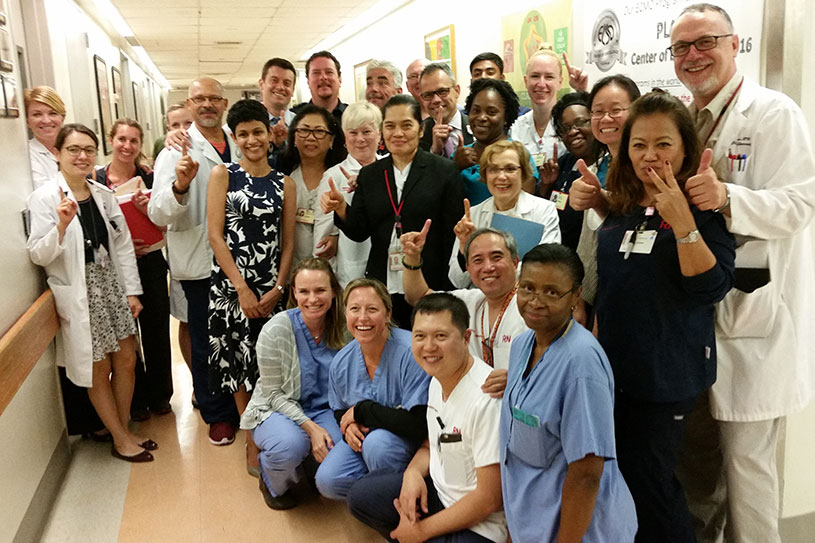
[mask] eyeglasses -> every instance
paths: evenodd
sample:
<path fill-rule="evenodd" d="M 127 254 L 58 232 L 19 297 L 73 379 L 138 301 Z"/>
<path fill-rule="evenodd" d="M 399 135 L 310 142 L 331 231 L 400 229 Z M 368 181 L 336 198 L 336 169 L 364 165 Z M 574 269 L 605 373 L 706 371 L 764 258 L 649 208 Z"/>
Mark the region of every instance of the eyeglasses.
<path fill-rule="evenodd" d="M 602 119 L 606 114 L 611 118 L 616 119 L 621 117 L 623 113 L 630 108 L 614 108 L 608 111 L 604 110 L 595 110 L 591 111 L 591 118 L 597 120 Z"/>
<path fill-rule="evenodd" d="M 522 285 L 517 288 L 517 296 L 531 301 L 533 298 L 537 298 L 541 303 L 553 303 L 559 301 L 567 295 L 573 292 L 581 285 L 575 284 L 571 289 L 561 294 L 554 289 L 550 288 L 540 291 L 534 289 L 527 285 Z"/>
<path fill-rule="evenodd" d="M 442 99 L 446 98 L 449 94 L 452 87 L 441 87 L 433 91 L 430 91 L 421 93 L 421 97 L 424 101 L 428 101 L 432 100 L 435 95 Z"/>
<path fill-rule="evenodd" d="M 668 47 L 674 57 L 682 57 L 689 53 L 691 45 L 695 47 L 697 51 L 704 51 L 714 49 L 717 45 L 718 39 L 725 37 L 729 37 L 733 35 L 731 32 L 730 34 L 707 36 L 703 36 L 692 42 L 683 41 L 679 41 L 673 44 Z"/>
<path fill-rule="evenodd" d="M 493 176 L 498 175 L 502 172 L 509 176 L 516 174 L 521 170 L 521 167 L 517 165 L 509 165 L 504 167 L 492 166 L 487 166 L 485 170 L 487 174 Z"/>
<path fill-rule="evenodd" d="M 91 146 L 86 147 L 76 146 L 66 146 L 65 149 L 67 153 L 71 156 L 75 157 L 80 155 L 83 151 L 87 157 L 94 157 L 97 155 L 98 151 L 97 147 Z"/>
<path fill-rule="evenodd" d="M 406 79 L 409 80 L 419 79 L 421 75 L 421 72 L 419 72 L 409 75 L 408 75 Z"/>
<path fill-rule="evenodd" d="M 562 124 L 561 127 L 560 134 L 567 134 L 573 130 L 571 129 L 581 129 L 586 127 L 590 125 L 590 119 L 576 119 L 574 123 L 570 125 L 568 124 Z"/>
<path fill-rule="evenodd" d="M 306 139 L 310 135 L 316 139 L 321 140 L 332 133 L 327 130 L 320 128 L 313 129 L 305 128 L 298 128 L 295 130 L 295 134 L 302 139 Z"/>
<path fill-rule="evenodd" d="M 208 101 L 213 104 L 217 104 L 225 100 L 225 98 L 221 96 L 206 96 L 198 95 L 190 98 L 195 104 L 200 105 Z"/>

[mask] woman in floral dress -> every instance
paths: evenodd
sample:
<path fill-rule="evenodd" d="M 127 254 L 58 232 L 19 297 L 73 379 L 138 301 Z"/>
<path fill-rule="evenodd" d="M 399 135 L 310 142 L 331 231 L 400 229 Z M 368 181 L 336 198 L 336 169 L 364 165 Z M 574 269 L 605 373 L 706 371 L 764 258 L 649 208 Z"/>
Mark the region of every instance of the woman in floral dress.
<path fill-rule="evenodd" d="M 242 154 L 240 162 L 220 165 L 213 169 L 208 185 L 207 214 L 209 241 L 214 254 L 209 305 L 209 325 L 210 343 L 209 362 L 211 387 L 233 394 L 239 414 L 245 409 L 258 376 L 255 345 L 259 332 L 281 299 L 290 269 L 294 247 L 294 237 L 296 190 L 292 179 L 271 168 L 266 160 L 270 138 L 268 114 L 261 102 L 240 99 L 229 111 L 226 121 Z M 250 473 L 257 473 L 257 449 L 247 433 L 247 462 Z"/>

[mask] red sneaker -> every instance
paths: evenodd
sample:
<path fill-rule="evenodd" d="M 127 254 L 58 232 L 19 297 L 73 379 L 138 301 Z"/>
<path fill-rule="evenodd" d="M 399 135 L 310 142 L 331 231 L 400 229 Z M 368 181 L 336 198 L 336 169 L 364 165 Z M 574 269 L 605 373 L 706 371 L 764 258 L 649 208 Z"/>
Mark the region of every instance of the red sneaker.
<path fill-rule="evenodd" d="M 210 443 L 217 446 L 224 446 L 233 443 L 235 439 L 235 428 L 228 422 L 217 422 L 210 425 L 209 436 Z"/>

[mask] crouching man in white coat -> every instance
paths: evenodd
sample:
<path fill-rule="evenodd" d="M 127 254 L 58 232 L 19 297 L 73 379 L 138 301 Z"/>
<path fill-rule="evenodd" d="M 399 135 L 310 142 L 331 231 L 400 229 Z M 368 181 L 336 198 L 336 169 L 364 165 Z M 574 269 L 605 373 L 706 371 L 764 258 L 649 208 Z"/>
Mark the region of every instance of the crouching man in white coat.
<path fill-rule="evenodd" d="M 694 95 L 690 110 L 700 137 L 710 151 L 705 151 L 698 175 L 688 180 L 685 189 L 694 206 L 723 213 L 737 242 L 735 287 L 717 307 L 718 378 L 706 399 L 689 422 L 686 436 L 685 475 L 683 480 L 692 513 L 700 524 L 699 541 L 719 541 L 725 520 L 731 541 L 778 543 L 779 489 L 775 456 L 778 435 L 785 416 L 806 408 L 815 390 L 815 313 L 811 310 L 815 300 L 810 284 L 815 273 L 811 224 L 815 202 L 815 169 L 807 126 L 801 109 L 785 95 L 762 87 L 737 72 L 735 58 L 740 45 L 727 12 L 714 5 L 698 4 L 686 7 L 672 27 L 671 43 L 676 75 Z"/>

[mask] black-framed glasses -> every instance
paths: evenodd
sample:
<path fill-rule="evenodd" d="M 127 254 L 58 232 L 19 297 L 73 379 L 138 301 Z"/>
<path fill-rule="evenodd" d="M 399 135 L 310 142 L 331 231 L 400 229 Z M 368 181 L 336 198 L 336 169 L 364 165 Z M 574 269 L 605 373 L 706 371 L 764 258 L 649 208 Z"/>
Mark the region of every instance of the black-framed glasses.
<path fill-rule="evenodd" d="M 302 139 L 306 139 L 310 135 L 316 139 L 321 140 L 332 133 L 326 129 L 318 128 L 313 129 L 307 128 L 302 128 L 298 127 L 295 131 L 295 134 Z"/>
<path fill-rule="evenodd" d="M 704 51 L 714 49 L 718 43 L 718 39 L 731 36 L 734 34 L 730 33 L 729 34 L 719 35 L 703 36 L 691 42 L 683 41 L 677 41 L 668 47 L 674 57 L 682 57 L 689 53 L 692 44 L 698 51 Z"/>
<path fill-rule="evenodd" d="M 225 98 L 221 96 L 213 95 L 206 95 L 208 96 L 200 95 L 189 97 L 195 104 L 200 105 L 208 101 L 213 104 L 218 104 L 225 100 Z"/>
<path fill-rule="evenodd" d="M 96 157 L 98 153 L 98 148 L 94 146 L 90 146 L 84 147 L 72 145 L 65 147 L 66 152 L 71 156 L 76 157 L 80 155 L 83 151 L 87 157 Z"/>
<path fill-rule="evenodd" d="M 561 127 L 560 133 L 565 135 L 572 131 L 572 129 L 581 129 L 586 127 L 590 125 L 591 119 L 580 118 L 582 119 L 576 119 L 573 124 L 562 124 Z M 602 113 L 605 114 L 605 112 Z"/>
<path fill-rule="evenodd" d="M 561 293 L 552 288 L 548 288 L 541 291 L 536 290 L 528 285 L 522 285 L 517 288 L 517 296 L 524 298 L 530 301 L 534 298 L 536 298 L 543 303 L 553 303 L 558 301 L 579 288 L 580 284 L 575 284 L 573 287 L 565 292 Z"/>
<path fill-rule="evenodd" d="M 522 168 L 517 165 L 509 165 L 502 167 L 489 165 L 484 169 L 488 175 L 494 176 L 498 175 L 502 172 L 509 176 L 517 174 Z"/>
<path fill-rule="evenodd" d="M 435 95 L 442 99 L 446 98 L 449 94 L 452 87 L 441 87 L 433 91 L 424 92 L 420 94 L 421 98 L 425 101 L 431 101 Z"/>
<path fill-rule="evenodd" d="M 620 118 L 624 112 L 630 108 L 622 108 L 618 107 L 610 110 L 593 110 L 590 112 L 591 118 L 597 120 L 602 119 L 606 115 L 614 119 Z"/>

